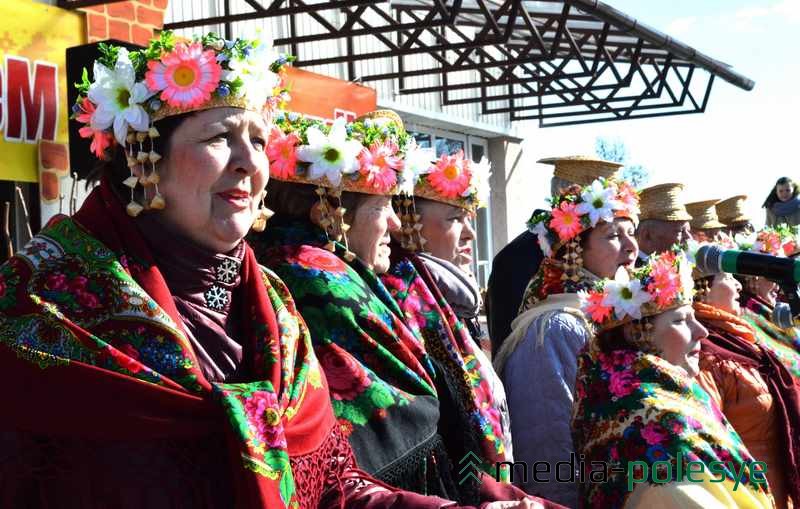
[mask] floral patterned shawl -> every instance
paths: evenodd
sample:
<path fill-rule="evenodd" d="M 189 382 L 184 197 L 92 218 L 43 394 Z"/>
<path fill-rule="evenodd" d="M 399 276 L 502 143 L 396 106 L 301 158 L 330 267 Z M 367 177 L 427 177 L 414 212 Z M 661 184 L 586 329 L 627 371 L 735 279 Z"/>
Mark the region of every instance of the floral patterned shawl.
<path fill-rule="evenodd" d="M 319 449 L 335 427 L 326 384 L 312 351 L 308 332 L 284 286 L 273 274 L 260 270 L 251 249 L 247 246 L 242 267 L 242 282 L 237 299 L 242 322 L 250 382 L 234 383 L 209 383 L 201 373 L 170 294 L 141 237 L 106 181 L 90 195 L 74 218 L 57 217 L 0 269 L 0 374 L 6 386 L 25 389 L 9 391 L 4 400 L 7 411 L 0 431 L 15 431 L 93 439 L 100 437 L 117 440 L 225 435 L 231 447 L 230 464 L 237 500 L 229 502 L 231 507 L 292 507 L 321 495 L 321 489 L 296 484 L 290 459 L 296 454 L 307 454 Z"/>
<path fill-rule="evenodd" d="M 756 330 L 756 340 L 761 346 L 775 354 L 789 370 L 795 379 L 800 380 L 800 338 L 795 327 L 785 330 L 780 328 L 773 323 L 771 317 L 773 308 L 759 299 L 742 291 L 742 318 Z"/>
<path fill-rule="evenodd" d="M 288 286 L 310 330 L 313 344 L 328 381 L 335 415 L 350 438 L 359 466 L 379 479 L 413 491 L 430 489 L 430 472 L 447 467 L 445 458 L 434 459 L 428 452 L 414 458 L 415 451 L 431 450 L 427 444 L 436 442 L 443 448 L 437 429 L 440 417 L 435 368 L 423 345 L 423 340 L 402 322 L 403 313 L 386 288 L 373 272 L 357 259 L 344 262 L 344 246 L 337 244 L 335 254 L 321 248 L 327 242 L 324 232 L 310 223 L 275 217 L 266 231 L 252 239 L 260 261 L 275 271 Z M 414 478 L 397 478 L 398 467 Z M 455 496 L 451 493 L 433 492 L 440 495 Z"/>
<path fill-rule="evenodd" d="M 457 408 L 462 412 L 461 424 L 464 428 L 464 449 L 474 451 L 483 461 L 483 469 L 494 476 L 496 462 L 510 461 L 504 446 L 504 436 L 500 421 L 500 411 L 494 399 L 489 384 L 491 365 L 484 365 L 480 360 L 485 357 L 476 354 L 480 347 L 472 340 L 464 323 L 459 320 L 438 289 L 424 263 L 418 256 L 393 245 L 392 250 L 393 263 L 388 273 L 380 277 L 382 281 L 401 308 L 407 325 L 424 338 L 427 351 L 444 367 L 445 375 L 455 386 L 455 391 L 458 396 Z M 508 472 L 503 471 L 500 478 L 508 478 Z"/>
<path fill-rule="evenodd" d="M 753 460 L 740 438 L 704 390 L 680 368 L 655 355 L 642 352 L 619 340 L 601 347 L 600 340 L 593 340 L 579 358 L 575 405 L 572 424 L 576 452 L 584 455 L 587 466 L 593 461 L 605 462 L 622 470 L 611 473 L 605 483 L 586 482 L 582 486 L 583 502 L 586 507 L 623 508 L 629 495 L 627 474 L 629 461 L 643 461 L 650 465 L 657 461 L 669 461 L 675 465 L 679 452 L 684 462 L 700 461 L 708 465 L 712 460 L 725 462 L 725 483 L 732 490 L 737 471 L 745 472 L 737 489 L 767 492 L 766 483 L 752 483 L 748 466 Z M 642 471 L 634 470 L 638 479 L 643 477 Z"/>

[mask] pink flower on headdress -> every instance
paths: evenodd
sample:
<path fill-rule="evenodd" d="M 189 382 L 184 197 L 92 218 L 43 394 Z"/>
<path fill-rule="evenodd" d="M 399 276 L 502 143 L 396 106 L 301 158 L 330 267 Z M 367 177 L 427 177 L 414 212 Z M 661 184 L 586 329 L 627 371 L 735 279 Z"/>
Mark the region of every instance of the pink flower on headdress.
<path fill-rule="evenodd" d="M 210 98 L 212 93 L 218 86 L 222 70 L 220 66 L 216 61 L 216 56 L 213 50 L 204 51 L 201 43 L 196 42 L 189 44 L 177 43 L 173 51 L 162 56 L 160 61 L 148 61 L 148 70 L 145 76 L 147 85 L 150 90 L 157 91 L 161 90 L 161 99 L 171 106 L 181 108 L 197 107 Z"/>
<path fill-rule="evenodd" d="M 91 120 L 96 108 L 88 97 L 84 97 L 81 101 L 79 105 L 82 112 L 75 117 L 77 121 L 86 124 L 79 129 L 79 135 L 83 138 L 92 138 L 90 149 L 98 158 L 103 158 L 105 150 L 113 144 L 113 138 L 111 133 L 98 129 L 91 128 Z"/>
<path fill-rule="evenodd" d="M 299 137 L 293 132 L 285 135 L 280 128 L 274 127 L 271 132 L 266 151 L 270 164 L 270 174 L 280 179 L 285 179 L 294 176 L 296 171 L 297 161 L 296 147 L 301 141 Z"/>
<path fill-rule="evenodd" d="M 782 247 L 780 235 L 776 232 L 761 232 L 758 239 L 761 244 L 761 251 L 774 256 L 780 256 L 782 253 Z"/>
<path fill-rule="evenodd" d="M 428 175 L 428 181 L 433 188 L 443 197 L 452 199 L 461 196 L 464 191 L 469 187 L 471 177 L 471 173 L 463 155 L 463 151 L 460 151 L 456 154 L 451 156 L 447 155 L 443 155 L 437 162 L 434 167 L 432 172 Z"/>
<path fill-rule="evenodd" d="M 581 293 L 581 297 L 584 302 L 582 306 L 585 313 L 589 315 L 592 320 L 597 323 L 601 323 L 611 316 L 612 308 L 603 305 L 604 295 L 602 292 L 590 292 L 588 293 Z"/>
<path fill-rule="evenodd" d="M 560 206 L 552 210 L 552 218 L 549 224 L 550 228 L 554 229 L 562 242 L 568 241 L 574 238 L 583 231 L 583 226 L 581 222 L 579 213 L 577 211 L 577 205 L 564 200 Z"/>
<path fill-rule="evenodd" d="M 629 217 L 639 215 L 639 199 L 638 194 L 634 188 L 627 181 L 623 181 L 618 184 L 618 190 L 617 199 L 623 206 L 622 210 L 616 212 L 616 216 Z"/>
<path fill-rule="evenodd" d="M 674 264 L 675 260 L 675 253 L 668 252 L 661 255 L 654 263 L 651 272 L 652 281 L 647 285 L 647 291 L 654 296 L 657 306 L 664 307 L 668 305 L 675 299 L 679 292 L 681 283 L 680 275 L 677 270 Z"/>
<path fill-rule="evenodd" d="M 360 174 L 365 176 L 367 184 L 380 193 L 388 192 L 397 182 L 397 172 L 403 168 L 403 160 L 397 155 L 398 149 L 397 144 L 391 140 L 387 140 L 382 143 L 374 142 L 369 149 L 365 148 L 358 154 L 359 168 Z"/>

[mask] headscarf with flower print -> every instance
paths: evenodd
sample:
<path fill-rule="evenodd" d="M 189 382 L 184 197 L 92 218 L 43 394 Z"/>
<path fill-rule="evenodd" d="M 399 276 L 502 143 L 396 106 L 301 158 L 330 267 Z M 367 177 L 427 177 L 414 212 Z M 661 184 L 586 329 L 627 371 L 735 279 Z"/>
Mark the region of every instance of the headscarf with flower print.
<path fill-rule="evenodd" d="M 59 437 L 92 440 L 104 438 L 121 441 L 160 438 L 180 440 L 225 434 L 235 453 L 219 468 L 229 470 L 236 486 L 237 508 L 290 507 L 316 503 L 326 486 L 325 476 L 302 474 L 292 468 L 294 455 L 314 456 L 315 451 L 323 451 L 316 463 L 331 461 L 331 453 L 325 447 L 336 428 L 325 381 L 311 347 L 308 332 L 289 295 L 278 279 L 262 272 L 250 248 L 246 247 L 242 265 L 239 303 L 245 348 L 252 352 L 247 369 L 251 383 L 208 383 L 201 371 L 168 288 L 144 241 L 105 178 L 73 218 L 57 217 L 21 251 L 0 268 L 0 373 L 8 386 L 26 387 L 6 395 L 6 406 L 16 409 L 2 420 L 1 431 L 21 430 L 50 436 L 57 421 Z M 333 468 L 342 473 L 353 460 L 348 447 Z M 72 456 L 76 466 L 86 459 Z M 124 478 L 112 481 L 124 486 Z"/>
<path fill-rule="evenodd" d="M 480 348 L 470 335 L 466 326 L 457 316 L 443 296 L 426 266 L 419 256 L 401 249 L 392 248 L 392 268 L 380 278 L 402 310 L 405 323 L 425 338 L 426 351 L 438 361 L 456 389 L 457 407 L 466 444 L 465 449 L 473 452 L 482 460 L 480 467 L 500 480 L 508 481 L 509 475 L 508 469 L 497 469 L 498 463 L 511 460 L 503 443 L 510 437 L 504 436 L 500 417 L 501 411 L 489 385 L 491 364 L 482 364 L 483 356 L 477 352 Z"/>
<path fill-rule="evenodd" d="M 650 472 L 657 469 L 658 479 L 679 480 L 665 471 L 670 464 L 673 472 L 687 472 L 689 462 L 703 462 L 708 473 L 711 462 L 718 462 L 719 469 L 713 474 L 727 490 L 749 491 L 755 499 L 763 500 L 763 507 L 772 507 L 764 473 L 754 473 L 752 457 L 735 431 L 704 390 L 680 368 L 652 353 L 647 353 L 628 343 L 621 336 L 623 330 L 619 327 L 608 333 L 604 340 L 593 340 L 579 357 L 572 425 L 574 446 L 586 465 L 603 461 L 608 477 L 602 482 L 582 482 L 582 504 L 586 507 L 623 508 L 631 492 L 630 486 L 635 486 L 629 476 L 652 483 Z M 584 472 L 588 481 L 590 472 Z"/>

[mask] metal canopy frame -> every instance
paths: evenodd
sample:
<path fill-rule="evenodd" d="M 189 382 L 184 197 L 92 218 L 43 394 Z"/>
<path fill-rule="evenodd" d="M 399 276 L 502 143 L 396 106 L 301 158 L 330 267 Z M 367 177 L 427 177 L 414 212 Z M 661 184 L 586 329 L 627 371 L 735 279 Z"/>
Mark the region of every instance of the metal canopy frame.
<path fill-rule="evenodd" d="M 394 90 L 400 95 L 440 93 L 442 105 L 478 104 L 482 114 L 508 114 L 511 120 L 537 120 L 542 127 L 702 112 L 706 108 L 715 76 L 745 90 L 753 89 L 753 81 L 733 71 L 730 67 L 691 48 L 596 0 L 242 0 L 249 10 L 231 13 L 231 0 L 220 0 L 224 14 L 204 18 L 180 20 L 164 25 L 168 29 L 223 27 L 227 37 L 231 37 L 235 23 L 256 19 L 287 17 L 288 33 L 273 42 L 297 57 L 298 68 L 335 64 L 345 65 L 347 79 L 366 83 L 391 82 Z M 391 71 L 357 74 L 362 63 L 377 59 L 391 60 Z M 335 42 L 340 51 L 321 56 L 310 47 L 322 41 Z M 312 33 L 300 32 L 297 21 L 304 16 L 318 29 Z M 60 0 L 60 4 L 88 3 L 96 0 Z M 434 77 L 422 85 L 411 77 Z"/>

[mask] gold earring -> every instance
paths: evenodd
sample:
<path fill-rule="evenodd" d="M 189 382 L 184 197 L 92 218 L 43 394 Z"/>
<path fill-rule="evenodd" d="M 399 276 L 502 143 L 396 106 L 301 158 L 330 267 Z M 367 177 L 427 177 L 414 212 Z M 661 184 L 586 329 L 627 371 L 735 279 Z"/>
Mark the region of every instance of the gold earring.
<path fill-rule="evenodd" d="M 269 219 L 274 215 L 273 211 L 266 207 L 265 202 L 266 192 L 265 190 L 262 194 L 259 208 L 257 212 L 256 217 L 253 223 L 251 228 L 256 232 L 263 232 Z"/>

